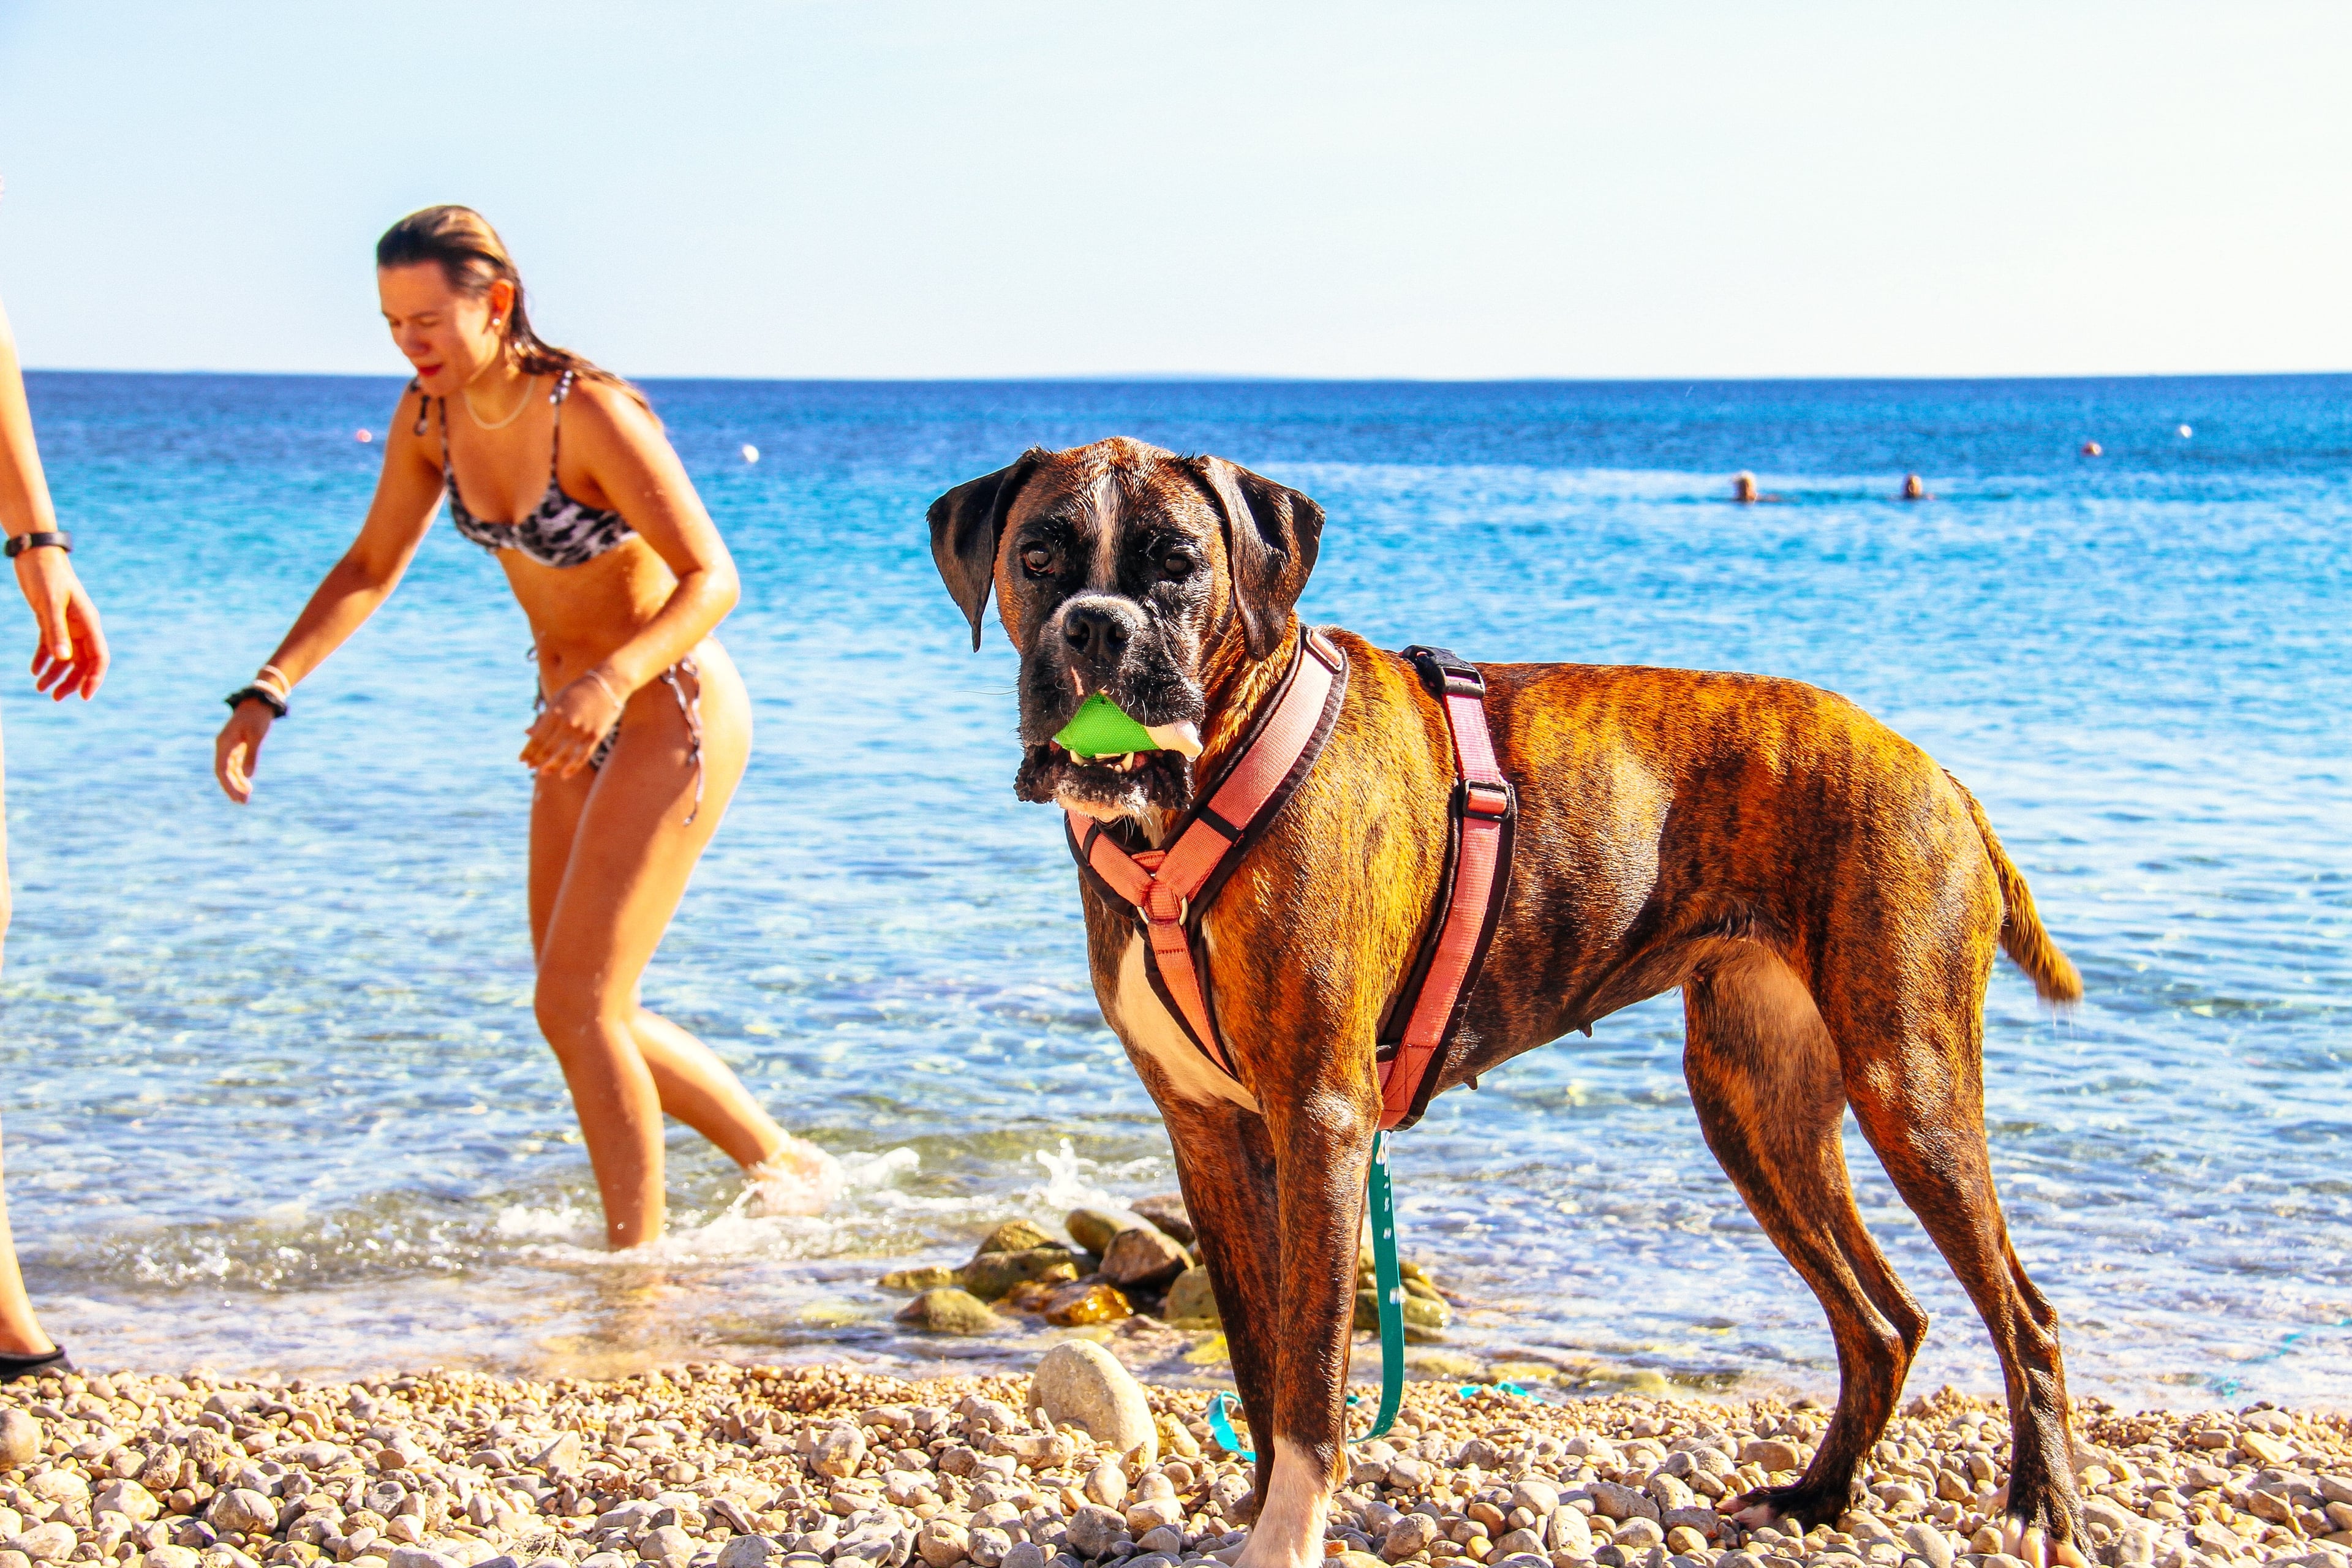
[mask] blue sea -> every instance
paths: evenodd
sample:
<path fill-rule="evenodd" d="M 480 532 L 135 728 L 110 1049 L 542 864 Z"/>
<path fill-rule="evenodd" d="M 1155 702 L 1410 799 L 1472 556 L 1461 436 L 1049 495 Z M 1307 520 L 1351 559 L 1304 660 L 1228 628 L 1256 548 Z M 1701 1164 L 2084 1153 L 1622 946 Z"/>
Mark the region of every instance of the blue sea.
<path fill-rule="evenodd" d="M 600 1373 L 680 1358 L 854 1361 L 896 1370 L 1028 1363 L 1048 1331 L 943 1344 L 899 1333 L 875 1276 L 910 1261 L 959 1261 L 992 1222 L 1172 1188 L 1166 1137 L 1090 994 L 1073 878 L 1054 813 L 1013 801 L 1013 658 L 995 626 L 978 656 L 928 561 L 925 505 L 1024 449 L 1124 434 L 1230 458 L 1317 496 L 1329 515 L 1303 613 L 1391 645 L 1441 643 L 1481 659 L 1614 661 L 1768 672 L 1841 690 L 1929 750 L 1981 797 L 2089 992 L 2060 1016 L 2003 966 L 1988 1002 L 1986 1115 L 2017 1250 L 2060 1310 L 2074 1388 L 2142 1405 L 2352 1404 L 2352 378 L 1591 384 L 655 383 L 648 389 L 744 571 L 744 603 L 722 630 L 757 704 L 754 763 L 645 986 L 649 1002 L 704 1036 L 785 1121 L 843 1156 L 855 1185 L 822 1220 L 756 1220 L 730 1211 L 731 1165 L 682 1128 L 671 1139 L 674 1234 L 653 1258 L 609 1258 L 564 1086 L 533 1026 L 523 895 L 529 634 L 492 561 L 438 525 L 383 613 L 304 688 L 264 753 L 257 801 L 233 807 L 209 778 L 221 696 L 255 668 L 354 531 L 370 494 L 395 379 L 43 374 L 30 386 L 53 486 L 120 660 L 97 702 L 53 707 L 17 678 L 2 691 L 16 914 L 0 994 L 0 1086 L 10 1216 L 44 1318 L 86 1363 L 312 1375 L 436 1364 Z M 1828 1392 L 1835 1359 L 1816 1304 L 1751 1221 L 1702 1144 L 1679 1072 L 1679 1005 L 1669 995 L 1613 1016 L 1445 1099 L 1395 1147 L 1403 1241 L 1465 1304 L 1447 1344 L 1416 1352 L 1427 1373 L 1513 1376 L 1547 1397 L 1612 1386 Z M 1913 1385 L 2000 1386 L 1981 1325 L 1856 1135 L 1851 1159 L 1873 1227 L 1935 1320 Z M 1220 1379 L 1213 1342 L 1166 1354 L 1162 1374 Z M 1742 468 L 1786 503 L 1739 509 L 1722 499 Z M 8 611 L 0 639 L 29 658 L 29 623 Z M 1937 499 L 1892 500 L 1907 470 Z"/>

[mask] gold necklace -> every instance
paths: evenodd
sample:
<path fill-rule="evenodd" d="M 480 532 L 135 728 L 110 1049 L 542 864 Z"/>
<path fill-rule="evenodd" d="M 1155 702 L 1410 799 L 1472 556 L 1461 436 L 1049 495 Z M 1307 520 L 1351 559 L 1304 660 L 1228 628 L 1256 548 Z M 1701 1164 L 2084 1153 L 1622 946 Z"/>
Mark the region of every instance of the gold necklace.
<path fill-rule="evenodd" d="M 480 430 L 492 431 L 502 429 L 515 423 L 530 403 L 538 377 L 534 374 L 527 384 L 525 395 L 519 402 L 516 409 L 505 417 L 494 423 L 486 422 L 480 417 L 472 399 L 470 385 L 461 389 L 461 395 L 469 418 Z"/>

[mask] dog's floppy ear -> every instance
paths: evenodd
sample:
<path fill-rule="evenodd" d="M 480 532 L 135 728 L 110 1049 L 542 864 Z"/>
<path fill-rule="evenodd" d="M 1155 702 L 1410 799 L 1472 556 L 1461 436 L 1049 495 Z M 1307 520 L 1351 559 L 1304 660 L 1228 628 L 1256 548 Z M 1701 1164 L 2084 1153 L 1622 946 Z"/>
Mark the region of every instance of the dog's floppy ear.
<path fill-rule="evenodd" d="M 952 597 L 971 623 L 973 650 L 979 649 L 982 639 L 982 615 L 991 590 L 1004 517 L 1018 492 L 1040 459 L 1050 454 L 1034 447 L 1012 465 L 950 489 L 930 505 L 928 515 L 934 562 Z"/>
<path fill-rule="evenodd" d="M 1250 658 L 1265 658 L 1277 647 L 1289 616 L 1316 562 L 1325 512 L 1311 498 L 1216 457 L 1191 458 L 1192 466 L 1215 497 L 1223 513 L 1234 610 L 1241 621 Z"/>

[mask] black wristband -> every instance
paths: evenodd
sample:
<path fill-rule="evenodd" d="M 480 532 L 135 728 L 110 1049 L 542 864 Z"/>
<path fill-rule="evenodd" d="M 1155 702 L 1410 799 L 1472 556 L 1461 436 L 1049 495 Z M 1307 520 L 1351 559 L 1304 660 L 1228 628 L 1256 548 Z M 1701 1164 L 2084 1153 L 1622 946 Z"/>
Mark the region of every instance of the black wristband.
<path fill-rule="evenodd" d="M 258 700 L 270 709 L 276 718 L 282 719 L 288 715 L 289 709 L 286 700 L 265 687 L 250 685 L 232 693 L 225 700 L 233 711 L 248 700 Z"/>
<path fill-rule="evenodd" d="M 5 558 L 13 559 L 32 549 L 54 546 L 70 554 L 72 548 L 72 536 L 68 531 L 33 531 L 8 537 L 5 548 Z"/>

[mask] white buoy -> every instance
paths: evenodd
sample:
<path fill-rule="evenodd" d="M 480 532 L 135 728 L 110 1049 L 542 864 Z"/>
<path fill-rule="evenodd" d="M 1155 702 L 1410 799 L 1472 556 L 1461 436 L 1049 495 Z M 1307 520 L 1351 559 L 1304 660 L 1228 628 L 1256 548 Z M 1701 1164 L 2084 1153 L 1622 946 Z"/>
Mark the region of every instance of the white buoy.
<path fill-rule="evenodd" d="M 2177 427 L 2178 436 L 2183 439 L 2192 438 L 2193 433 L 2192 426 L 2185 423 Z"/>
<path fill-rule="evenodd" d="M 373 437 L 371 430 L 362 426 L 355 432 L 355 440 L 362 445 L 372 442 Z"/>
<path fill-rule="evenodd" d="M 747 464 L 759 462 L 760 458 L 760 449 L 754 445 L 746 443 L 740 447 L 741 458 Z"/>

